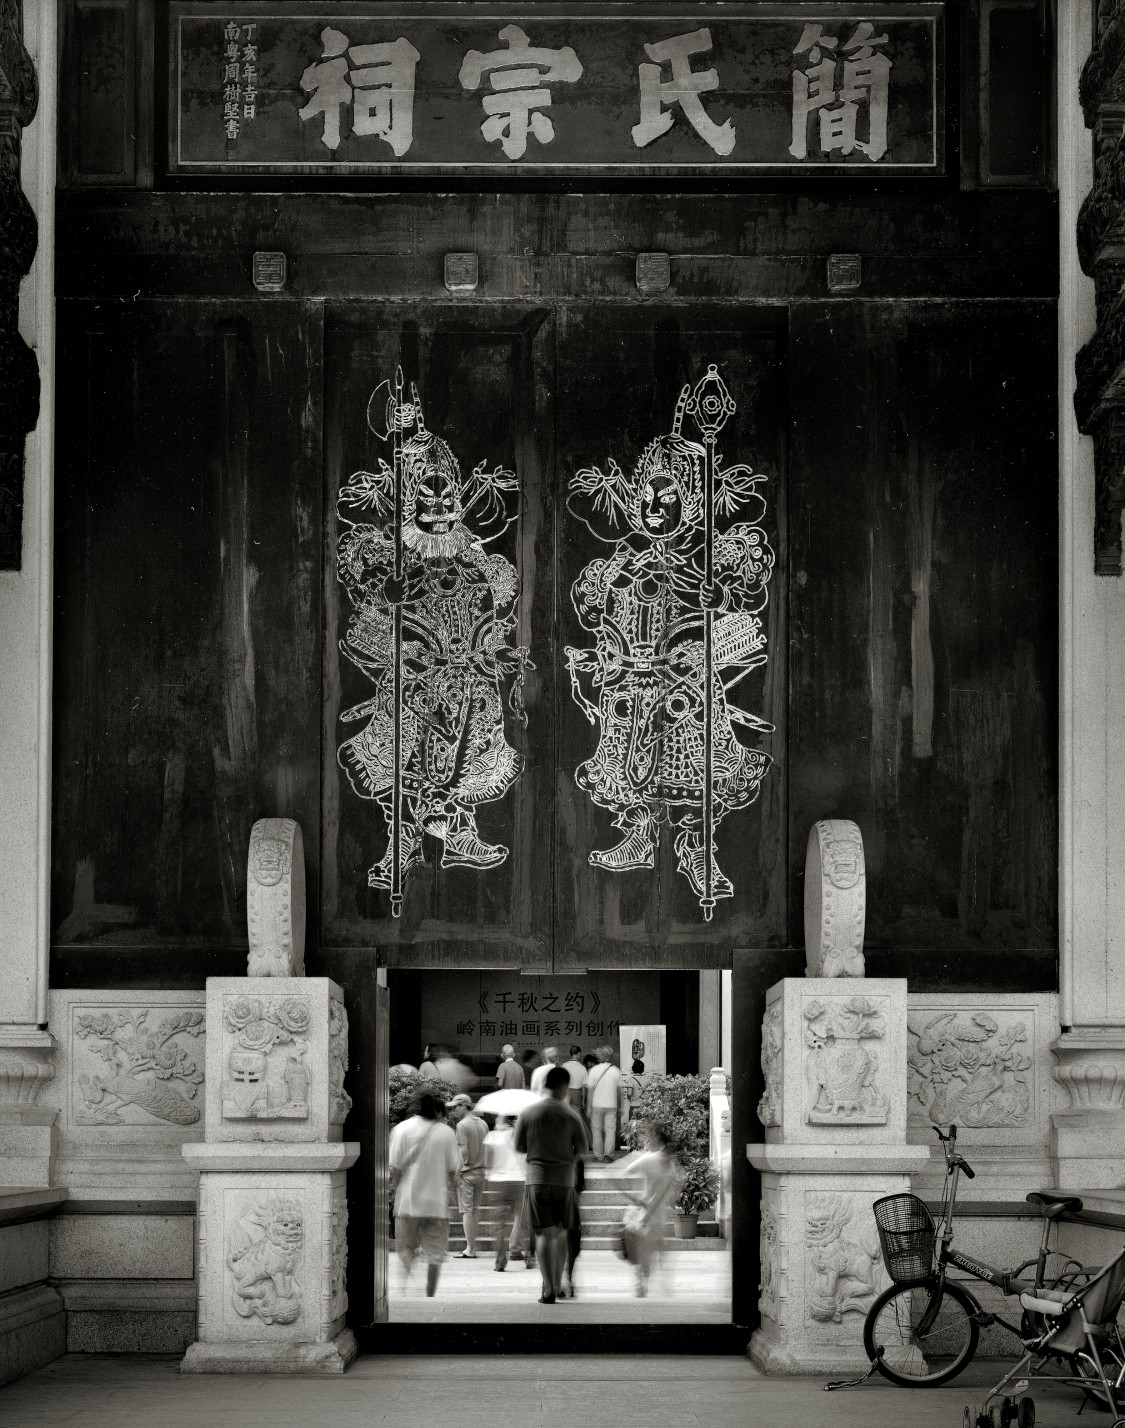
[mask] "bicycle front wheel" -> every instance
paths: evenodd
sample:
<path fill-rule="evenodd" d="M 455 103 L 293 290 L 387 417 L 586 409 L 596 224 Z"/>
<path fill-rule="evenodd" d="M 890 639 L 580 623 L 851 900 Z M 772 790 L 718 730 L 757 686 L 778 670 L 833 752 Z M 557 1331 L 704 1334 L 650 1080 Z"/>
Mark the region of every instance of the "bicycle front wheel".
<path fill-rule="evenodd" d="M 894 1284 L 874 1301 L 864 1323 L 864 1348 L 872 1360 L 880 1349 L 879 1370 L 890 1381 L 904 1387 L 935 1387 L 954 1379 L 974 1357 L 979 1339 L 979 1328 L 973 1317 L 978 1309 L 971 1297 L 955 1283 L 946 1282 L 941 1290 L 942 1298 L 935 1315 L 930 1311 L 939 1286 L 935 1278 L 919 1281 Z"/>

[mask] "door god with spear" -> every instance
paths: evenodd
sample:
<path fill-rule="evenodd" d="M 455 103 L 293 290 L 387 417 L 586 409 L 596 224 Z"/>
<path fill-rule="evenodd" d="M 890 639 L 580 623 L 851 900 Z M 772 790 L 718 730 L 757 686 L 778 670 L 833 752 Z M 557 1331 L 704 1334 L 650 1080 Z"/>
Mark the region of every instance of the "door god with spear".
<path fill-rule="evenodd" d="M 380 458 L 377 471 L 356 471 L 339 490 L 338 575 L 352 607 L 341 652 L 375 684 L 374 696 L 341 714 L 342 721 L 363 726 L 339 746 L 338 760 L 356 794 L 380 804 L 389 838 L 382 858 L 369 870 L 368 885 L 390 893 L 392 915 L 400 915 L 405 880 L 411 868 L 423 862 L 423 834 L 430 834 L 441 843 L 441 866 L 485 870 L 505 862 L 509 849 L 480 837 L 476 809 L 501 798 L 519 778 L 523 761 L 504 733 L 504 692 L 512 715 L 526 724 L 521 693 L 529 650 L 514 643 L 520 587 L 515 567 L 490 547 L 516 519 L 519 486 L 514 472 L 479 465 L 465 478 L 449 445 L 426 428 L 417 389 L 404 401 L 402 371 L 397 372 L 393 392 L 384 382 L 368 403 L 368 424 L 379 438 L 392 442 L 393 465 Z"/>
<path fill-rule="evenodd" d="M 598 806 L 611 810 L 620 839 L 612 848 L 590 852 L 589 863 L 611 872 L 652 868 L 660 827 L 673 828 L 678 871 L 688 880 L 708 921 L 717 900 L 733 896 L 733 885 L 716 862 L 714 832 L 725 815 L 753 803 L 771 761 L 769 755 L 743 739 L 772 732 L 772 725 L 736 706 L 729 696 L 734 685 L 767 660 L 763 617 L 775 558 L 761 523 L 766 505 L 757 488 L 767 480 L 741 465 L 723 466 L 716 439 L 736 407 L 714 364 L 696 385 L 682 388 L 670 430 L 645 449 L 631 478 L 611 459 L 606 474 L 596 467 L 580 470 L 572 480 L 568 506 L 596 537 L 613 545 L 612 553 L 588 563 L 571 588 L 579 623 L 595 637 L 593 647 L 566 648 L 573 697 L 599 735 L 597 750 L 576 770 L 576 781 Z M 703 440 L 691 440 L 682 432 L 686 417 Z"/>

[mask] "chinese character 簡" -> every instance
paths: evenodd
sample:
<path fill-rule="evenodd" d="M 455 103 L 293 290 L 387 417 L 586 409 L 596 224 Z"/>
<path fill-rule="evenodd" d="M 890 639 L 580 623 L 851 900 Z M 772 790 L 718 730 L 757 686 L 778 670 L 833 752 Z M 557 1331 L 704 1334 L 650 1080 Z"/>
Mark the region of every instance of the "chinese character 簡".
<path fill-rule="evenodd" d="M 533 134 L 540 144 L 550 143 L 554 137 L 554 127 L 550 117 L 540 111 L 551 106 L 552 96 L 544 81 L 576 82 L 583 74 L 583 67 L 572 48 L 567 46 L 557 50 L 531 46 L 528 36 L 518 25 L 508 25 L 499 31 L 499 37 L 509 47 L 485 54 L 473 49 L 466 54 L 459 73 L 461 87 L 470 90 L 479 88 L 486 73 L 494 93 L 483 96 L 482 105 L 488 117 L 481 125 L 482 136 L 489 142 L 499 141 L 508 160 L 517 160 L 526 153 L 528 133 Z"/>
<path fill-rule="evenodd" d="M 893 62 L 878 48 L 889 43 L 888 33 L 876 35 L 873 23 L 862 20 L 839 54 L 839 38 L 825 35 L 822 23 L 807 23 L 793 54 L 807 56 L 808 68 L 794 70 L 792 78 L 792 140 L 789 153 L 802 160 L 808 157 L 808 128 L 811 117 L 819 113 L 819 147 L 825 153 L 838 152 L 846 156 L 858 150 L 876 163 L 887 151 L 889 77 Z M 867 103 L 868 139 L 858 137 L 858 115 L 862 104 Z M 843 72 L 837 86 L 837 67 Z"/>
<path fill-rule="evenodd" d="M 723 156 L 730 154 L 735 146 L 736 132 L 731 119 L 719 126 L 709 117 L 699 95 L 719 88 L 719 77 L 714 68 L 692 72 L 690 58 L 694 54 L 709 51 L 712 43 L 709 28 L 701 29 L 653 44 L 644 44 L 645 52 L 654 63 L 638 65 L 640 92 L 640 121 L 630 130 L 636 147 L 645 147 L 672 128 L 675 116 L 667 109 L 677 104 L 696 131 L 715 152 Z M 661 81 L 661 67 L 667 63 L 671 68 L 671 80 Z"/>
<path fill-rule="evenodd" d="M 347 35 L 329 26 L 321 32 L 322 60 L 308 66 L 300 79 L 301 88 L 311 95 L 308 102 L 298 113 L 305 122 L 319 114 L 323 115 L 322 143 L 335 152 L 341 141 L 341 109 L 352 106 L 352 132 L 359 137 L 373 135 L 384 140 L 399 159 L 405 155 L 413 140 L 413 105 L 416 68 L 420 54 L 409 41 L 401 37 L 392 42 L 350 46 Z"/>

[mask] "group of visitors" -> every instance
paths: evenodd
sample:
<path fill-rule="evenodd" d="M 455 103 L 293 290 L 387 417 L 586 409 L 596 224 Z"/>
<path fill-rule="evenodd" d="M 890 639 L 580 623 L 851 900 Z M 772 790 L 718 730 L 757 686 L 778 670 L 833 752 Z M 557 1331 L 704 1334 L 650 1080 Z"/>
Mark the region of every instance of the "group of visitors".
<path fill-rule="evenodd" d="M 571 1060 L 563 1063 L 559 1049 L 550 1047 L 532 1076 L 530 1089 L 540 1096 L 515 1119 L 501 1115 L 492 1131 L 474 1110 L 470 1095 L 459 1091 L 448 1104 L 425 1090 L 419 1095 L 415 1114 L 395 1127 L 391 1137 L 389 1163 L 395 1204 L 396 1248 L 407 1282 L 419 1254 L 427 1264 L 426 1294 L 435 1295 L 449 1240 L 448 1198 L 455 1191 L 465 1233 L 465 1246 L 455 1258 L 477 1258 L 478 1216 L 486 1184 L 500 1192 L 500 1219 L 496 1227 L 495 1269 L 502 1272 L 510 1260 L 523 1260 L 529 1269 L 538 1266 L 543 1281 L 540 1303 L 549 1305 L 576 1296 L 574 1268 L 582 1242 L 577 1199 L 584 1185 L 584 1160 L 592 1153 L 588 1124 L 593 1124 L 593 1159 L 608 1161 L 615 1142 L 619 1075 L 609 1048 L 601 1048 L 590 1069 L 577 1059 L 578 1048 L 571 1048 Z M 637 1293 L 643 1296 L 664 1235 L 664 1214 L 676 1190 L 676 1173 L 667 1149 L 667 1134 L 659 1127 L 649 1127 L 646 1151 L 630 1168 L 642 1187 L 631 1194 L 623 1233 L 636 1274 Z M 505 1045 L 497 1079 L 501 1089 L 522 1089 L 524 1074 L 511 1047 Z M 457 1117 L 455 1129 L 446 1122 L 447 1110 Z"/>

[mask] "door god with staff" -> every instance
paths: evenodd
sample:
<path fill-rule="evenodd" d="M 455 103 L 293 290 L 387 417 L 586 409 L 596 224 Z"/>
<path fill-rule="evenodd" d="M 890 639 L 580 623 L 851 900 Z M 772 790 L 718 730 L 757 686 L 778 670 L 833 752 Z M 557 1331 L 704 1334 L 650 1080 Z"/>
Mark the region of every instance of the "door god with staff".
<path fill-rule="evenodd" d="M 611 459 L 607 470 L 584 468 L 572 479 L 568 507 L 612 552 L 587 564 L 572 587 L 572 599 L 580 624 L 595 637 L 593 647 L 566 648 L 573 697 L 599 735 L 597 750 L 576 770 L 576 781 L 598 806 L 609 809 L 622 838 L 610 848 L 590 852 L 589 863 L 611 872 L 652 868 L 660 827 L 673 828 L 677 864 L 709 920 L 716 900 L 733 896 L 733 885 L 716 862 L 714 831 L 725 816 L 754 802 L 771 759 L 744 739 L 771 732 L 772 725 L 738 707 L 729 696 L 734 684 L 767 661 L 764 617 L 774 556 L 761 523 L 766 505 L 757 488 L 767 480 L 742 465 L 723 466 L 716 448 L 718 433 L 736 408 L 715 365 L 694 388 L 685 386 L 676 405 L 671 432 L 652 441 L 630 477 Z M 684 435 L 685 418 L 692 422 L 702 441 Z"/>
<path fill-rule="evenodd" d="M 405 876 L 423 860 L 423 834 L 441 842 L 441 866 L 486 870 L 503 863 L 509 848 L 482 838 L 476 822 L 479 806 L 500 799 L 520 777 L 522 758 L 506 739 L 504 705 L 523 723 L 522 687 L 528 651 L 514 641 L 520 589 L 516 568 L 500 552 L 488 549 L 515 521 L 519 488 L 514 472 L 481 464 L 465 478 L 449 445 L 426 428 L 416 388 L 405 402 L 400 371 L 392 393 L 385 383 L 371 396 L 367 422 L 376 435 L 393 443 L 393 466 L 381 459 L 375 471 L 356 471 L 340 489 L 338 574 L 352 606 L 342 653 L 376 685 L 373 697 L 343 712 L 341 720 L 363 726 L 340 745 L 337 758 L 356 794 L 381 805 L 388 836 L 386 851 L 368 874 L 368 885 L 390 892 L 392 914 L 400 914 Z"/>

